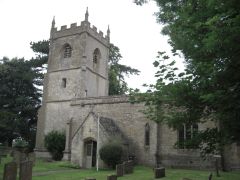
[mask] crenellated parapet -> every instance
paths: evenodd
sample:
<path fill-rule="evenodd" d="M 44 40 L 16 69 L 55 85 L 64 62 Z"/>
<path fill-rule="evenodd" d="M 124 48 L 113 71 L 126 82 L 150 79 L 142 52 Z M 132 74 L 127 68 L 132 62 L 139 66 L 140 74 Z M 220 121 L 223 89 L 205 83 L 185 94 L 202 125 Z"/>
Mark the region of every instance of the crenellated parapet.
<path fill-rule="evenodd" d="M 88 11 L 86 11 L 85 18 L 85 20 L 81 22 L 81 23 L 78 27 L 77 23 L 72 23 L 69 28 L 67 25 L 62 25 L 59 31 L 58 28 L 55 27 L 55 18 L 54 21 L 52 24 L 51 35 L 51 39 L 55 39 L 66 36 L 71 36 L 75 34 L 77 35 L 78 34 L 87 33 L 91 36 L 104 44 L 104 45 L 109 46 L 110 37 L 109 28 L 108 29 L 106 35 L 104 35 L 102 31 L 98 31 L 97 27 L 93 25 L 91 26 L 90 22 L 88 20 Z"/>

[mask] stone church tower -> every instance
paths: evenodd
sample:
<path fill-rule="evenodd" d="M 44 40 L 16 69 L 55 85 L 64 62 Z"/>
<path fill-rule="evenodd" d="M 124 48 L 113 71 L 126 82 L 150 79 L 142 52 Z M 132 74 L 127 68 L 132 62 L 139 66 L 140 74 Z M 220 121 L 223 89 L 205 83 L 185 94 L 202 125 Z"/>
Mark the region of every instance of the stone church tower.
<path fill-rule="evenodd" d="M 85 15 L 85 20 L 81 22 L 81 26 L 77 26 L 76 23 L 72 24 L 70 28 L 62 26 L 60 31 L 56 31 L 54 19 L 52 23 L 50 42 L 50 49 L 48 65 L 48 78 L 47 95 L 45 100 L 68 100 L 73 98 L 77 98 L 89 96 L 93 97 L 96 96 L 104 96 L 108 95 L 108 56 L 109 38 L 110 33 L 109 29 L 105 38 L 102 32 L 98 32 L 96 27 L 90 27 L 90 23 L 88 21 L 88 10 Z"/>
<path fill-rule="evenodd" d="M 63 115 L 71 114 L 69 107 L 69 102 L 74 99 L 88 97 L 108 96 L 108 65 L 110 37 L 110 31 L 108 27 L 107 36 L 104 36 L 102 30 L 98 32 L 95 26 L 91 27 L 88 20 L 89 14 L 87 9 L 85 15 L 85 19 L 79 27 L 76 23 L 71 24 L 69 29 L 65 24 L 59 31 L 55 26 L 55 17 L 53 20 L 50 35 L 50 44 L 48 64 L 48 70 L 44 79 L 44 88 L 43 105 L 39 113 L 38 127 L 36 145 L 36 151 L 43 149 L 43 138 L 46 133 L 48 128 L 46 126 L 52 125 L 52 129 L 56 129 L 54 123 L 62 123 L 58 115 L 54 116 L 55 113 L 62 112 L 67 112 Z"/>

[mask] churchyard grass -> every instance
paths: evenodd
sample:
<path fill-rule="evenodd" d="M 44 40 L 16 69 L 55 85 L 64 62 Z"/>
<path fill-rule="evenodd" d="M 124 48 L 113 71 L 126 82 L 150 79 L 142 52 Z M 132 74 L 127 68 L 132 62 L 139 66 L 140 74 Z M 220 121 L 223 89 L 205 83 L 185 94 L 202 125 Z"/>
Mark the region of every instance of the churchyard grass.
<path fill-rule="evenodd" d="M 98 180 L 106 180 L 107 175 L 113 174 L 116 171 L 106 170 L 100 170 L 98 173 L 95 169 L 87 170 L 79 169 L 79 170 L 68 172 L 57 172 L 57 173 L 44 176 L 35 176 L 34 175 L 33 180 L 83 180 L 87 177 L 94 177 Z M 194 180 L 207 180 L 210 172 L 208 171 L 191 170 L 175 169 L 167 169 L 166 172 L 166 177 L 160 179 L 167 180 L 181 180 L 183 177 L 188 178 Z M 138 166 L 134 168 L 134 173 L 129 175 L 125 175 L 122 177 L 117 178 L 120 180 L 154 180 L 153 176 L 154 174 L 152 168 L 147 167 L 143 166 Z M 221 172 L 221 177 L 216 177 L 214 173 L 214 175 L 213 180 L 239 180 L 240 178 L 240 172 L 238 171 L 235 171 L 226 173 Z"/>
<path fill-rule="evenodd" d="M 9 154 L 8 156 L 3 158 L 4 157 L 1 158 L 0 171 L 0 180 L 2 179 L 3 175 L 4 168 L 4 164 L 5 164 L 12 161 L 12 156 L 11 158 Z"/>
<path fill-rule="evenodd" d="M 98 172 L 94 169 L 87 170 L 85 169 L 77 169 L 71 165 L 67 162 L 49 162 L 42 160 L 38 159 L 35 164 L 33 171 L 33 180 L 83 180 L 87 177 L 94 177 L 98 180 L 106 180 L 107 175 L 113 174 L 116 172 L 112 170 L 101 170 Z M 180 180 L 184 177 L 194 180 L 207 180 L 209 175 L 210 171 L 191 170 L 177 169 L 166 169 L 166 177 L 160 179 L 167 180 Z M 135 166 L 133 174 L 125 175 L 117 179 L 121 180 L 153 180 L 154 173 L 152 168 L 143 166 Z M 221 177 L 216 177 L 214 173 L 213 180 L 240 180 L 240 171 L 233 171 L 225 173 L 223 172 L 220 173 Z M 7 158 L 3 158 L 0 167 L 0 180 L 3 176 L 3 172 L 4 164 L 12 160 L 9 155 Z"/>

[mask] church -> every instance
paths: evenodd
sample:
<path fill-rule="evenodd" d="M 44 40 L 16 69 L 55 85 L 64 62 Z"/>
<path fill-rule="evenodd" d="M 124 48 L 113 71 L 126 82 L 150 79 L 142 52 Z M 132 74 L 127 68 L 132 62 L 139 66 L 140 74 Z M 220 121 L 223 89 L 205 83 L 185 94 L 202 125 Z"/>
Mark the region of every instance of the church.
<path fill-rule="evenodd" d="M 85 18 L 79 26 L 75 22 L 68 27 L 64 24 L 59 31 L 55 26 L 55 19 L 53 19 L 50 34 L 50 44 L 48 64 L 48 70 L 44 78 L 43 99 L 42 106 L 39 111 L 35 152 L 37 157 L 49 157 L 49 154 L 44 146 L 44 136 L 52 130 L 62 131 L 66 133 L 66 142 L 63 160 L 67 160 L 84 168 L 90 168 L 95 167 L 98 157 L 98 150 L 105 144 L 112 141 L 117 141 L 121 143 L 125 151 L 125 156 L 133 159 L 138 164 L 153 166 L 156 164 L 156 157 L 159 157 L 161 165 L 169 167 L 204 168 L 204 169 L 213 167 L 213 159 L 203 160 L 198 149 L 186 149 L 184 146 L 180 148 L 173 145 L 180 139 L 192 138 L 191 137 L 194 130 L 202 130 L 210 126 L 216 126 L 211 122 L 196 125 L 195 127 L 184 127 L 181 132 L 175 131 L 169 128 L 164 124 L 157 125 L 156 123 L 146 118 L 144 114 L 140 111 L 144 109 L 144 104 L 130 104 L 128 96 L 108 96 L 108 65 L 110 38 L 110 30 L 108 29 L 105 35 L 89 22 L 89 14 L 86 10 Z M 240 150 L 239 146 L 234 145 L 227 150 L 226 162 L 231 169 L 240 169 Z M 99 167 L 104 167 L 104 163 L 99 159 Z"/>

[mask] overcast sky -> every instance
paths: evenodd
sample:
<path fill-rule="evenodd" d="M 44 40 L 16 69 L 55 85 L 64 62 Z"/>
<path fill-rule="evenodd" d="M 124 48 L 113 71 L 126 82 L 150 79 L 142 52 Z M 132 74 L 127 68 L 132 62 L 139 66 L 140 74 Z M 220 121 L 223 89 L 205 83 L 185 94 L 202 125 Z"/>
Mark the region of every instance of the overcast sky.
<path fill-rule="evenodd" d="M 37 41 L 49 38 L 51 23 L 54 15 L 58 29 L 63 25 L 67 25 L 69 27 L 71 23 L 77 22 L 78 26 L 84 19 L 84 16 L 87 6 L 89 11 L 89 19 L 90 23 L 106 34 L 108 24 L 110 27 L 111 35 L 111 42 L 120 48 L 120 51 L 123 57 L 121 63 L 139 69 L 142 73 L 138 76 L 131 76 L 131 78 L 127 80 L 131 88 L 141 88 L 141 84 L 154 82 L 153 78 L 155 70 L 153 67 L 152 62 L 154 61 L 158 51 L 165 51 L 170 52 L 170 47 L 167 42 L 167 37 L 161 35 L 160 33 L 162 26 L 156 22 L 156 18 L 153 14 L 158 11 L 158 8 L 154 2 L 152 2 L 143 6 L 138 6 L 133 3 L 132 0 L 0 0 L 0 21 L 1 25 L 0 34 L 0 58 L 6 56 L 10 58 L 17 57 L 24 57 L 28 59 L 34 56 L 34 53 L 31 51 L 29 43 L 32 41 Z"/>

